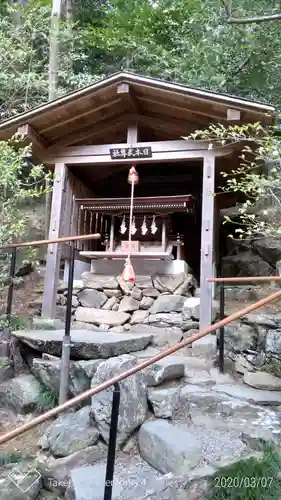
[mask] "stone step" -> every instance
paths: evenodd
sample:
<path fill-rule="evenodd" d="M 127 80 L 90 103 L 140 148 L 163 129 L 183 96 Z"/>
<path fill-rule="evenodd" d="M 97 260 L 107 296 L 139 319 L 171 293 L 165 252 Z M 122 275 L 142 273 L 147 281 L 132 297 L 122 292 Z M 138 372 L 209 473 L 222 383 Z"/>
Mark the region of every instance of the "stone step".
<path fill-rule="evenodd" d="M 71 334 L 71 357 L 74 359 L 106 359 L 123 354 L 141 350 L 148 346 L 153 341 L 153 335 L 146 334 L 105 332 L 88 330 L 74 330 Z M 15 331 L 12 335 L 35 350 L 57 356 L 61 356 L 61 347 L 64 334 L 64 330 L 53 330 L 49 331 L 43 330 L 35 331 Z"/>
<path fill-rule="evenodd" d="M 200 355 L 200 354 L 204 355 L 209 358 L 212 357 L 216 356 L 217 352 L 217 339 L 216 335 L 212 335 L 210 334 L 206 336 L 199 339 L 192 343 L 192 351 L 194 355 Z"/>
<path fill-rule="evenodd" d="M 235 398 L 245 400 L 249 402 L 264 406 L 277 406 L 281 405 L 281 393 L 278 391 L 272 391 L 256 389 L 249 387 L 245 385 L 233 384 L 218 384 L 213 387 L 213 391 L 226 394 Z"/>
<path fill-rule="evenodd" d="M 270 431 L 272 441 L 276 438 L 281 442 L 281 424 L 279 416 L 279 412 L 269 408 L 250 403 L 244 399 L 236 398 L 228 389 L 230 385 L 226 385 L 227 394 L 223 392 L 223 384 L 220 385 L 221 391 L 217 392 L 210 387 L 187 384 L 180 390 L 179 401 L 179 406 L 182 412 L 187 411 L 191 417 L 192 421 L 202 427 L 208 427 L 212 429 L 234 429 L 238 434 L 247 428 L 253 430 L 257 428 L 263 431 Z"/>
<path fill-rule="evenodd" d="M 152 421 L 147 421 L 141 426 L 138 437 L 139 450 L 143 459 L 147 461 L 150 465 L 163 474 L 168 473 L 180 474 L 197 466 L 202 458 L 202 452 L 200 444 L 189 429 L 183 429 L 167 421 L 160 419 Z"/>
<path fill-rule="evenodd" d="M 157 473 L 154 469 L 144 462 L 140 460 L 133 459 L 130 457 L 126 460 L 117 460 L 114 475 L 112 500 L 186 500 L 186 491 L 177 487 L 176 481 L 171 481 Z M 104 496 L 105 478 L 106 465 L 104 462 L 91 466 L 81 467 L 73 469 L 70 474 L 69 484 L 65 496 L 66 500 L 103 500 Z"/>

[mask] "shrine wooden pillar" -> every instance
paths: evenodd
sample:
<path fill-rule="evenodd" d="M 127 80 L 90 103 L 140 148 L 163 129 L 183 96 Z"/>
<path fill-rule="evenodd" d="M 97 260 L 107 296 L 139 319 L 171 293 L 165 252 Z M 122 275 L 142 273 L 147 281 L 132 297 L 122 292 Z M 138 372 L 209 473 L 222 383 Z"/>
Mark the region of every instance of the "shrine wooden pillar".
<path fill-rule="evenodd" d="M 200 330 L 211 325 L 212 321 L 212 312 L 213 286 L 207 280 L 213 276 L 214 250 L 214 201 L 215 179 L 215 153 L 211 150 L 205 154 L 203 161 L 203 175 L 202 198 L 202 210 L 201 233 L 201 250 L 200 273 Z"/>
<path fill-rule="evenodd" d="M 219 253 L 220 249 L 220 245 L 219 241 L 220 235 L 220 210 L 218 202 L 218 200 L 215 196 L 214 201 L 214 240 L 213 263 L 213 277 L 218 277 L 218 275 L 220 271 L 219 267 L 220 267 Z M 218 288 L 217 283 L 213 283 L 213 298 L 215 299 L 217 295 L 217 292 Z"/>
<path fill-rule="evenodd" d="M 59 275 L 61 252 L 61 246 L 57 244 L 52 244 L 47 247 L 46 268 L 44 283 L 44 289 L 42 309 L 42 317 L 49 318 L 54 318 L 56 313 L 56 305 L 57 287 Z M 49 232 L 49 239 L 55 239 L 61 237 L 63 230 L 63 219 L 64 205 L 66 201 L 65 196 L 65 191 L 68 180 L 68 174 L 66 165 L 63 163 L 56 163 L 55 167 L 53 188 L 52 195 L 52 201 Z"/>

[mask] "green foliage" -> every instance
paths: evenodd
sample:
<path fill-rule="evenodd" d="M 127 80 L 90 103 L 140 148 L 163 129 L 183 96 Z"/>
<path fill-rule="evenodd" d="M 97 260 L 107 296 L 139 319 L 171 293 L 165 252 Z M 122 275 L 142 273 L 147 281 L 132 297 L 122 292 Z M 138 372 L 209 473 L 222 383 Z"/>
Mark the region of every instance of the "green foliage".
<path fill-rule="evenodd" d="M 267 236 L 277 237 L 281 235 L 281 219 L 280 215 L 281 197 L 281 142 L 279 137 L 276 133 L 276 127 L 265 128 L 259 123 L 240 126 L 236 125 L 227 127 L 221 124 L 213 125 L 204 130 L 196 130 L 188 139 L 209 141 L 209 148 L 224 147 L 239 144 L 241 148 L 240 163 L 239 167 L 230 171 L 225 171 L 221 173 L 225 183 L 221 187 L 221 191 L 239 194 L 242 201 L 238 207 L 238 217 L 234 220 L 225 215 L 225 223 L 234 222 L 240 226 L 235 229 L 235 236 L 240 239 Z"/>
<path fill-rule="evenodd" d="M 9 453 L 11 454 L 0 455 L 0 467 L 1 467 L 12 464 L 17 464 L 24 461 L 28 461 L 33 459 L 33 457 L 19 453 Z"/>
<path fill-rule="evenodd" d="M 58 397 L 53 392 L 42 385 L 41 387 L 41 391 L 39 396 L 39 400 L 37 405 L 37 409 L 39 412 L 43 412 L 49 409 L 51 409 L 57 406 L 58 404 Z"/>
<path fill-rule="evenodd" d="M 9 5 L 0 17 L 0 120 L 39 105 L 48 100 L 48 74 L 49 52 L 49 39 L 51 4 L 50 0 L 29 0 L 28 4 L 15 6 Z M 88 83 L 91 79 L 85 69 L 81 67 L 81 73 L 73 72 L 72 67 L 76 62 L 82 60 L 80 37 L 78 30 L 69 31 L 65 22 L 63 20 L 60 31 L 60 62 L 58 95 Z"/>
<path fill-rule="evenodd" d="M 269 101 L 280 105 L 280 93 L 278 80 L 281 68 L 281 23 L 262 23 L 258 25 L 231 25 L 226 22 L 225 8 L 220 0 L 160 0 L 153 2 L 146 0 L 113 0 L 109 2 L 93 1 L 93 10 L 85 10 L 83 17 L 83 26 L 80 32 L 84 55 L 83 64 L 89 73 L 103 75 L 123 69 L 128 69 L 153 76 L 180 81 L 192 85 Z M 237 0 L 233 3 L 233 9 L 239 17 L 246 17 L 250 14 L 274 12 L 275 3 L 267 0 Z M 77 18 L 79 27 L 79 8 Z M 92 13 L 87 19 L 87 12 Z"/>
<path fill-rule="evenodd" d="M 27 214 L 24 214 L 22 207 L 23 203 L 30 200 L 41 197 L 45 191 L 45 182 L 46 176 L 42 166 L 32 164 L 29 159 L 30 157 L 30 147 L 22 147 L 22 137 L 15 137 L 9 142 L 0 141 L 0 246 L 6 245 L 14 241 L 20 241 L 24 240 L 27 229 Z M 6 282 L 10 261 L 10 254 L 1 252 L 0 265 L 0 283 Z M 29 261 L 35 258 L 36 254 L 36 250 L 28 249 L 24 257 Z"/>
<path fill-rule="evenodd" d="M 281 361 L 280 361 L 276 359 L 271 359 L 271 360 L 266 362 L 260 370 L 270 374 L 271 374 L 277 377 L 281 378 Z"/>
<path fill-rule="evenodd" d="M 1 315 L 0 318 L 0 330 L 1 330 L 6 327 L 10 327 L 13 331 L 20 330 L 24 330 L 28 328 L 28 321 L 24 318 L 20 316 L 15 315 L 11 315 L 10 319 L 9 317 L 8 319 L 6 315 Z"/>
<path fill-rule="evenodd" d="M 281 70 L 281 22 L 238 25 L 228 24 L 224 5 L 220 0 L 118 0 L 77 0 L 73 5 L 73 20 L 70 30 L 66 18 L 61 21 L 59 60 L 59 94 L 79 87 L 113 72 L 126 69 L 157 77 L 180 81 L 192 85 L 268 101 L 280 106 L 281 100 L 279 77 Z M 51 0 L 30 0 L 26 6 L 7 6 L 0 18 L 0 118 L 4 118 L 42 103 L 48 99 L 48 71 Z M 231 5 L 235 16 L 246 17 L 250 15 L 276 13 L 276 2 L 272 0 L 234 0 Z M 18 17 L 15 23 L 15 13 Z"/>
<path fill-rule="evenodd" d="M 205 500 L 276 500 L 281 498 L 281 482 L 280 477 L 281 459 L 280 454 L 271 447 L 266 447 L 262 459 L 258 461 L 255 457 L 248 460 L 242 460 L 234 465 L 223 469 L 214 477 L 210 483 L 210 492 Z"/>

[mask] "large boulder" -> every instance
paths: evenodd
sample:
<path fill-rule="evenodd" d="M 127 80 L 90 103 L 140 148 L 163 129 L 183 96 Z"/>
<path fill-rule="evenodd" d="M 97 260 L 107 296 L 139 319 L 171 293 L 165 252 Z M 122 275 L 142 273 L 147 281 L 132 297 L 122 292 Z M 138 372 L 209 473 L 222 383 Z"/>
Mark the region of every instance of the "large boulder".
<path fill-rule="evenodd" d="M 160 295 L 155 301 L 150 310 L 151 315 L 152 314 L 162 313 L 177 312 L 181 312 L 186 298 L 179 295 Z"/>
<path fill-rule="evenodd" d="M 87 378 L 91 380 L 95 373 L 99 364 L 104 360 L 100 359 L 96 359 L 94 360 L 81 360 L 74 362 L 75 365 L 79 370 L 82 369 Z"/>
<path fill-rule="evenodd" d="M 281 359 L 281 329 L 271 329 L 273 330 L 268 330 L 266 337 L 266 344 L 265 342 L 266 353 L 278 358 Z"/>
<path fill-rule="evenodd" d="M 137 310 L 139 311 L 134 311 L 134 313 L 132 315 L 130 322 L 131 325 L 137 324 L 141 324 L 148 321 L 149 312 L 145 310 Z"/>
<path fill-rule="evenodd" d="M 264 276 L 270 276 L 274 274 L 274 269 L 269 263 L 262 259 L 260 255 L 252 250 L 248 250 L 235 255 L 227 256 L 222 258 L 222 275 L 225 277 L 241 277 Z"/>
<path fill-rule="evenodd" d="M 76 412 L 67 414 L 61 416 L 51 424 L 40 441 L 39 444 L 43 450 L 48 450 L 56 457 L 65 457 L 77 451 L 82 450 L 97 443 L 99 436 L 99 432 L 90 420 L 89 411 L 90 413 L 90 407 L 86 406 Z"/>
<path fill-rule="evenodd" d="M 225 342 L 227 347 L 231 350 L 235 352 L 240 353 L 246 351 L 250 348 L 252 350 L 256 348 L 258 337 L 257 330 L 251 325 L 246 324 L 242 324 L 238 321 L 237 321 L 225 326 Z"/>
<path fill-rule="evenodd" d="M 119 326 L 124 324 L 130 319 L 130 314 L 124 312 L 99 309 L 84 307 L 78 307 L 75 313 L 75 320 L 98 325 L 105 324 L 111 326 Z"/>
<path fill-rule="evenodd" d="M 140 301 L 141 300 L 143 295 L 142 292 L 138 287 L 134 286 L 134 287 L 131 292 L 131 297 L 135 299 L 136 300 Z"/>
<path fill-rule="evenodd" d="M 152 279 L 151 277 L 147 275 L 141 276 L 142 275 L 137 275 L 136 277 L 135 286 L 142 290 L 145 289 L 150 288 L 153 286 Z"/>
<path fill-rule="evenodd" d="M 231 384 L 219 384 L 214 386 L 213 390 L 217 392 L 226 394 L 235 398 L 245 400 L 249 402 L 265 406 L 277 406 L 281 405 L 281 394 L 279 391 L 275 391 L 261 390 L 248 387 Z"/>
<path fill-rule="evenodd" d="M 61 368 L 61 361 L 55 361 L 38 359 L 34 358 L 32 365 L 32 371 L 42 384 L 45 387 L 53 394 L 57 396 L 59 395 Z M 81 366 L 72 363 L 70 364 L 69 379 L 69 396 L 75 396 L 90 388 L 90 380 Z"/>
<path fill-rule="evenodd" d="M 22 375 L 0 384 L 0 408 L 12 409 L 18 413 L 28 413 L 34 411 L 40 406 L 40 402 L 42 398 L 42 387 L 38 380 L 32 375 Z"/>
<path fill-rule="evenodd" d="M 168 327 L 160 327 L 152 325 L 144 324 L 136 324 L 131 327 L 129 332 L 132 334 L 137 334 L 139 335 L 144 334 L 148 335 L 149 333 L 152 337 L 152 343 L 156 346 L 172 345 L 178 342 L 182 339 L 183 335 L 182 330 L 179 328 L 170 326 Z"/>
<path fill-rule="evenodd" d="M 130 436 L 133 431 L 143 423 L 147 415 L 147 394 L 143 372 L 138 373 L 123 380 L 119 383 L 120 389 L 120 404 L 118 426 L 118 444 L 122 445 Z M 113 388 L 112 387 L 92 397 L 91 413 L 104 440 L 108 443 L 111 417 L 112 401 Z M 100 364 L 92 381 L 92 388 L 104 382 L 112 377 L 117 375 L 133 367 L 137 364 L 137 358 L 129 355 L 125 355 L 114 358 L 112 358 Z"/>
<path fill-rule="evenodd" d="M 187 298 L 184 302 L 183 309 L 183 315 L 184 319 L 188 319 L 193 318 L 191 319 L 199 320 L 200 314 L 200 297 L 189 297 L 191 298 Z"/>
<path fill-rule="evenodd" d="M 52 491 L 64 493 L 70 481 L 69 480 L 70 474 L 72 469 L 93 464 L 99 462 L 107 457 L 107 447 L 104 443 L 98 442 L 96 445 L 90 446 L 82 450 L 76 451 L 67 456 L 59 458 L 54 458 L 50 456 L 44 457 L 44 459 L 39 461 L 38 465 L 43 476 L 43 484 L 48 491 Z"/>
<path fill-rule="evenodd" d="M 231 391 L 227 389 L 228 394 L 221 392 L 215 392 L 209 387 L 188 384 L 181 389 L 180 398 L 180 407 L 182 411 L 191 416 L 193 422 L 202 427 L 208 427 L 212 429 L 224 430 L 229 433 L 233 431 L 237 434 L 249 428 L 253 429 L 257 428 L 265 430 L 280 439 L 281 424 L 278 411 L 273 411 L 272 409 L 264 408 L 256 404 L 249 403 L 247 400 L 240 398 L 240 393 L 236 395 L 234 390 L 233 397 Z"/>
<path fill-rule="evenodd" d="M 162 473 L 174 473 L 179 475 L 182 473 L 188 473 L 188 470 L 194 468 L 200 460 L 203 453 L 202 448 L 200 443 L 194 434 L 186 429 L 170 423 L 164 420 L 153 420 L 145 423 L 141 426 L 138 437 L 139 447 L 140 453 L 143 459 L 147 461 L 151 466 Z"/>
<path fill-rule="evenodd" d="M 107 300 L 107 296 L 104 293 L 94 289 L 85 289 L 80 292 L 77 295 L 78 302 L 84 307 L 93 308 L 99 309 L 100 308 L 104 305 Z"/>
<path fill-rule="evenodd" d="M 9 357 L 0 357 L 0 383 L 5 381 L 8 380 L 13 377 L 14 373 L 12 363 Z"/>
<path fill-rule="evenodd" d="M 272 266 L 275 266 L 277 261 L 281 259 L 281 238 L 268 237 L 264 237 L 253 241 L 252 246 L 262 258 Z"/>
<path fill-rule="evenodd" d="M 281 315 L 279 314 L 268 314 L 258 311 L 249 314 L 243 317 L 242 321 L 255 327 L 260 327 L 268 329 L 276 329 L 281 328 Z"/>
<path fill-rule="evenodd" d="M 177 409 L 179 405 L 180 397 L 180 389 L 175 387 L 171 387 L 167 388 L 152 388 L 148 390 L 148 400 L 152 406 L 154 415 L 159 418 L 165 418 L 169 419 L 173 418 L 174 414 Z"/>
<path fill-rule="evenodd" d="M 192 354 L 195 355 L 203 355 L 207 358 L 215 357 L 217 352 L 217 339 L 215 335 L 210 334 L 197 340 L 192 343 Z"/>
<path fill-rule="evenodd" d="M 73 330 L 71 333 L 71 357 L 74 359 L 107 359 L 113 356 L 141 350 L 148 346 L 153 340 L 153 335 L 146 333 L 122 333 L 108 332 L 85 330 Z M 21 331 L 13 332 L 13 335 L 29 346 L 38 351 L 43 352 L 57 356 L 61 356 L 61 347 L 64 334 L 64 330 L 48 331 Z"/>
<path fill-rule="evenodd" d="M 84 467 L 87 465 L 92 465 L 103 460 L 107 457 L 107 447 L 104 443 L 98 442 L 96 445 L 88 447 L 82 450 L 76 451 L 65 457 L 57 458 L 52 457 L 49 455 L 47 456 L 42 454 L 37 460 L 37 467 L 42 474 L 43 484 L 48 491 L 54 491 L 57 495 L 59 493 L 63 494 L 70 483 L 70 476 L 72 469 L 79 467 Z"/>
<path fill-rule="evenodd" d="M 185 276 L 184 274 L 180 274 L 178 275 L 159 275 L 154 277 L 154 287 L 161 292 L 168 292 L 173 294 L 183 283 L 185 280 Z"/>
<path fill-rule="evenodd" d="M 148 319 L 148 323 L 157 326 L 169 327 L 171 326 L 181 328 L 183 328 L 185 324 L 185 321 L 184 321 L 181 313 L 176 313 L 170 312 L 172 313 L 164 313 L 150 314 Z"/>
<path fill-rule="evenodd" d="M 110 297 L 103 306 L 102 308 L 106 310 L 118 310 L 118 299 L 114 296 Z M 117 306 L 117 309 L 114 308 L 116 308 Z"/>
<path fill-rule="evenodd" d="M 178 379 L 184 377 L 185 371 L 185 366 L 181 357 L 173 355 L 175 356 L 169 356 L 163 359 L 156 362 L 145 370 L 145 379 L 148 386 L 155 386 L 159 385 L 165 381 Z"/>
<path fill-rule="evenodd" d="M 275 376 L 265 372 L 254 372 L 249 373 L 245 373 L 243 380 L 245 384 L 258 389 L 270 391 L 281 391 L 281 379 Z"/>
<path fill-rule="evenodd" d="M 121 312 L 131 312 L 135 311 L 139 309 L 139 303 L 137 300 L 130 296 L 124 296 L 120 303 L 119 308 L 118 310 Z"/>
<path fill-rule="evenodd" d="M 99 290 L 108 289 L 118 289 L 118 284 L 117 279 L 116 279 L 112 276 L 100 275 L 89 272 L 84 272 L 82 275 L 83 286 L 86 288 L 91 288 Z"/>
<path fill-rule="evenodd" d="M 147 297 L 156 298 L 160 295 L 160 292 L 154 288 L 152 287 L 150 288 L 146 288 L 142 290 L 142 292 L 143 296 Z"/>
<path fill-rule="evenodd" d="M 122 293 L 121 290 L 117 289 L 104 289 L 104 291 L 105 295 L 109 298 L 116 297 L 116 299 L 118 299 L 122 297 Z"/>
<path fill-rule="evenodd" d="M 196 280 L 193 275 L 189 274 L 184 278 L 184 280 L 182 283 L 174 292 L 175 295 L 182 295 L 188 297 L 192 295 L 195 291 L 197 287 L 197 283 Z"/>
<path fill-rule="evenodd" d="M 151 297 L 143 297 L 141 300 L 139 305 L 140 309 L 145 310 L 146 310 L 150 309 L 153 303 L 154 303 L 154 299 Z"/>

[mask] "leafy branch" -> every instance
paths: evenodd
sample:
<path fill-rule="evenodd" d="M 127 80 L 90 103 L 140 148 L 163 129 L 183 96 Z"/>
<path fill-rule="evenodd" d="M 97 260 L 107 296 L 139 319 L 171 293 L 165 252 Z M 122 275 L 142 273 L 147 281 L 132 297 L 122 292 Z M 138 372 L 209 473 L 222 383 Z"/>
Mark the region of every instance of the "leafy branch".
<path fill-rule="evenodd" d="M 238 18 L 233 16 L 232 11 L 232 0 L 221 0 L 221 2 L 225 10 L 227 17 L 227 23 L 230 24 L 257 24 L 265 22 L 273 21 L 277 21 L 281 20 L 281 12 L 279 13 L 269 15 L 257 16 L 242 18 Z"/>
<path fill-rule="evenodd" d="M 8 244 L 16 240 L 24 240 L 28 230 L 28 218 L 26 214 L 23 210 L 23 206 L 28 202 L 35 199 L 39 199 L 45 194 L 45 177 L 50 175 L 44 173 L 44 169 L 42 165 L 34 165 L 30 160 L 30 146 L 23 147 L 20 137 L 15 136 L 9 142 L 0 141 L 0 246 Z M 9 255 L 1 253 L 0 258 L 0 282 L 5 283 L 6 279 L 9 262 Z M 23 261 L 34 261 L 36 256 L 33 250 L 28 250 L 23 256 Z"/>
<path fill-rule="evenodd" d="M 245 238 L 254 238 L 264 236 L 281 236 L 281 217 L 280 213 L 281 199 L 281 142 L 274 127 L 265 128 L 259 122 L 254 124 L 225 126 L 221 124 L 216 125 L 212 124 L 206 130 L 198 130 L 185 139 L 202 140 L 208 140 L 212 146 L 215 142 L 216 147 L 222 147 L 228 145 L 238 144 L 241 150 L 240 157 L 240 163 L 238 167 L 229 171 L 220 172 L 224 181 L 221 187 L 222 192 L 239 194 L 245 201 L 238 206 L 238 218 L 232 218 L 226 215 L 224 223 L 233 223 L 236 227 L 233 234 L 228 235 L 232 237 Z"/>

